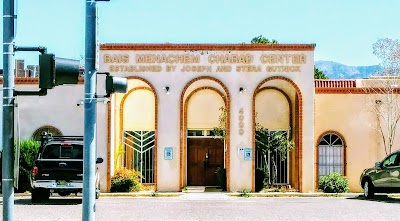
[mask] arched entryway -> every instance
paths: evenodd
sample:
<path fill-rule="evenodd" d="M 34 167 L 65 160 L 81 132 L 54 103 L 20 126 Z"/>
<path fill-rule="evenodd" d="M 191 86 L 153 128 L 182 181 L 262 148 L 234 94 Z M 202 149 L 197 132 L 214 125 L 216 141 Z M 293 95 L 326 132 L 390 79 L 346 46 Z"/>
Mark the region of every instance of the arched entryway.
<path fill-rule="evenodd" d="M 302 129 L 301 123 L 302 117 L 302 95 L 297 85 L 291 80 L 284 77 L 272 77 L 266 79 L 259 84 L 255 90 L 253 96 L 253 149 L 254 153 L 253 166 L 253 192 L 255 189 L 256 168 L 266 167 L 270 170 L 274 172 L 273 185 L 283 185 L 291 187 L 301 191 L 301 157 L 302 145 L 300 137 Z M 283 161 L 279 153 L 272 151 L 268 153 L 266 157 L 261 157 L 256 149 L 257 131 L 257 126 L 261 126 L 269 134 L 281 134 L 294 144 L 293 150 L 286 155 Z"/>
<path fill-rule="evenodd" d="M 128 77 L 128 92 L 125 94 L 115 94 L 112 103 L 119 108 L 115 111 L 114 118 L 114 128 L 119 129 L 115 132 L 114 167 L 123 167 L 136 170 L 142 174 L 142 178 L 141 182 L 146 185 L 154 185 L 156 189 L 157 179 L 157 107 L 157 95 L 152 85 L 147 80 L 136 77 Z"/>
<path fill-rule="evenodd" d="M 226 177 L 229 177 L 229 94 L 225 86 L 217 79 L 210 77 L 201 77 L 192 80 L 186 85 L 184 90 L 181 95 L 181 149 L 180 158 L 181 162 L 180 181 L 181 186 L 193 185 L 194 186 L 215 186 L 219 185 L 217 172 L 226 169 Z M 225 135 L 215 134 L 214 128 L 219 127 L 220 123 L 220 117 L 225 114 L 225 122 L 223 126 L 225 129 Z M 224 178 L 227 184 L 226 188 L 229 188 L 229 178 Z"/>

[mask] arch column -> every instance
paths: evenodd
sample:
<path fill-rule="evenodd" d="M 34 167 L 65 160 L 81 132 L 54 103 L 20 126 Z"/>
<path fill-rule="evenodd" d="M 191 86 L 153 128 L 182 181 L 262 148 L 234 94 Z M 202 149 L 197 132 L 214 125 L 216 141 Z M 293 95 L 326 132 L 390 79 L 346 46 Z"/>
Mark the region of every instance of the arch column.
<path fill-rule="evenodd" d="M 252 93 L 241 93 L 237 92 L 232 94 L 231 101 L 231 129 L 230 133 L 231 141 L 230 168 L 230 187 L 231 185 L 230 191 L 239 191 L 246 189 L 254 191 L 252 187 L 253 179 L 253 160 L 249 160 L 245 160 L 244 153 L 239 151 L 239 148 L 252 148 L 252 132 L 253 128 L 252 123 Z M 255 151 L 252 151 L 252 159 L 254 159 L 255 155 Z M 243 130 L 242 133 L 240 132 L 241 128 Z M 242 126 L 240 122 L 243 122 Z"/>

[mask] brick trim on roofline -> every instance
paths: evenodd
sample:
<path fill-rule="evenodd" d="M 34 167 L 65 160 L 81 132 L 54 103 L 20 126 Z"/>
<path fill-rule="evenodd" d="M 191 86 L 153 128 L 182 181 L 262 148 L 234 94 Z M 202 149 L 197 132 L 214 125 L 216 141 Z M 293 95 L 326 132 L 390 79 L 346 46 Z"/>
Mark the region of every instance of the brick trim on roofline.
<path fill-rule="evenodd" d="M 29 84 L 27 85 L 39 84 L 39 78 L 35 77 L 15 77 L 15 84 Z M 78 79 L 78 84 L 83 84 L 84 82 L 84 78 L 80 77 Z M 0 78 L 0 84 L 3 84 L 3 78 Z"/>
<path fill-rule="evenodd" d="M 385 91 L 381 89 L 383 88 L 369 88 L 365 87 L 367 88 L 315 88 L 315 94 L 384 94 L 386 93 L 381 91 Z M 400 89 L 395 89 L 394 88 L 393 93 L 398 94 L 400 94 Z"/>
<path fill-rule="evenodd" d="M 174 51 L 178 50 L 182 51 L 187 50 L 226 50 L 231 51 L 235 50 L 240 51 L 314 51 L 316 44 L 168 44 L 170 43 L 162 44 L 128 44 L 118 43 L 116 44 L 106 43 L 104 44 L 100 44 L 100 50 L 153 50 Z"/>

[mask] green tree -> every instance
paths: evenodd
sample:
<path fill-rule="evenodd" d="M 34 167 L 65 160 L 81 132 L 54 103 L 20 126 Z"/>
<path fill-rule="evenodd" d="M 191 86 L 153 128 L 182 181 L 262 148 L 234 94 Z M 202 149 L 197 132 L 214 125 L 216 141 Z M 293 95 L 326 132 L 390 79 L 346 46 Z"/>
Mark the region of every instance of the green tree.
<path fill-rule="evenodd" d="M 280 160 L 282 161 L 286 159 L 288 153 L 294 148 L 294 144 L 293 140 L 290 140 L 287 134 L 282 133 L 282 131 L 271 131 L 264 127 L 260 123 L 256 123 L 256 137 L 255 142 L 256 148 L 263 157 L 265 167 L 263 168 L 265 176 L 263 182 L 265 186 L 274 184 L 277 174 L 276 167 L 276 163 L 273 156 L 271 159 L 272 161 L 273 168 L 269 168 L 270 162 L 268 162 L 267 157 L 268 153 L 272 153 L 276 151 L 280 156 Z"/>
<path fill-rule="evenodd" d="M 266 38 L 261 35 L 256 37 L 255 37 L 251 40 L 251 44 L 277 44 L 278 42 L 274 39 L 269 40 L 269 39 Z"/>
<path fill-rule="evenodd" d="M 320 70 L 314 66 L 314 79 L 328 79 L 328 77 Z"/>
<path fill-rule="evenodd" d="M 270 40 L 261 35 L 256 37 L 255 37 L 251 40 L 251 44 L 278 44 L 278 41 L 274 39 L 272 39 Z M 328 79 L 328 77 L 320 70 L 314 66 L 314 79 Z"/>
<path fill-rule="evenodd" d="M 221 137 L 221 139 L 225 139 L 226 135 L 226 130 L 227 116 L 227 112 L 225 108 L 226 107 L 220 107 L 219 110 L 221 111 L 219 117 L 219 124 L 218 126 L 213 128 L 212 133 L 213 131 L 214 136 L 219 137 Z"/>

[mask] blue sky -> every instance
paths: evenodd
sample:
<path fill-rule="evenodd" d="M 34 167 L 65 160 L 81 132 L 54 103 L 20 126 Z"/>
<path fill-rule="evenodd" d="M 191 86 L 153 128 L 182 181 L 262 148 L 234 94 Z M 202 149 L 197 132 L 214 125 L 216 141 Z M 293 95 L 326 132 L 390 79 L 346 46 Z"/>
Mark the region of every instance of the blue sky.
<path fill-rule="evenodd" d="M 387 38 L 400 39 L 400 12 L 400 0 L 297 0 L 178 0 L 113 0 L 109 2 L 98 2 L 99 14 L 99 42 L 104 43 L 235 43 L 249 42 L 253 37 L 260 35 L 277 40 L 281 43 L 313 43 L 317 45 L 315 52 L 315 60 L 327 60 L 339 62 L 348 65 L 372 65 L 380 63 L 372 53 L 372 44 L 380 38 Z M 17 27 L 16 46 L 46 46 L 49 52 L 54 53 L 59 57 L 80 59 L 84 54 L 84 38 L 85 0 L 18 0 L 16 5 L 18 14 Z M 38 54 L 17 52 L 16 58 L 24 59 L 26 64 L 33 64 L 38 63 Z M 0 67 L 4 66 L 1 57 Z M 0 31 L 4 30 L 1 22 Z"/>

